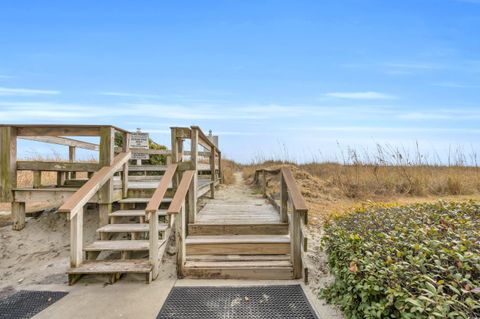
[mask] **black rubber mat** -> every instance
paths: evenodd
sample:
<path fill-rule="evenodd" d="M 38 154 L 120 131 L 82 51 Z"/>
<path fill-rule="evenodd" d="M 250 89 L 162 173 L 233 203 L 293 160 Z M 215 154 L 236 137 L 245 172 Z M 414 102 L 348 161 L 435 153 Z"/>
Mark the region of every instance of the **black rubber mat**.
<path fill-rule="evenodd" d="M 20 291 L 4 299 L 0 300 L 0 319 L 19 319 L 30 318 L 65 296 L 67 292 L 41 291 Z"/>
<path fill-rule="evenodd" d="M 290 319 L 295 318 L 315 319 L 318 318 L 311 306 L 300 285 L 284 285 L 280 286 L 260 286 L 238 287 L 174 287 L 171 291 L 161 310 L 156 319 L 173 318 L 179 319 L 188 318 L 223 319 L 244 318 L 248 319 L 252 318 L 286 318 Z"/>

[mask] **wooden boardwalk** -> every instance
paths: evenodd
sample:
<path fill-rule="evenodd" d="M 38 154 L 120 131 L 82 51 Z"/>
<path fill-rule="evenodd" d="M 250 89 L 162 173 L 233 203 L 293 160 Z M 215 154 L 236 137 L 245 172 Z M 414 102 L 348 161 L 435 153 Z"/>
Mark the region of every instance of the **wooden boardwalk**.
<path fill-rule="evenodd" d="M 248 187 L 245 183 L 241 173 L 235 173 L 236 180 L 235 184 L 223 188 L 217 191 L 215 199 L 209 199 L 203 209 L 201 209 L 197 215 L 196 224 L 275 224 L 280 223 L 280 216 L 278 211 L 260 194 L 254 192 L 252 188 Z"/>

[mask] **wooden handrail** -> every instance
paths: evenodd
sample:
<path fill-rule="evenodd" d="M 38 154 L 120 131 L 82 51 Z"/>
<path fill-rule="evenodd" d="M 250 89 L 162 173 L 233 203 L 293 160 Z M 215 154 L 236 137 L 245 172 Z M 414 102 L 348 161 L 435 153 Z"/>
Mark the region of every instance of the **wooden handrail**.
<path fill-rule="evenodd" d="M 281 171 L 284 178 L 287 186 L 288 192 L 292 205 L 297 212 L 307 212 L 308 210 L 307 206 L 303 197 L 297 185 L 290 169 L 286 167 L 282 167 Z"/>
<path fill-rule="evenodd" d="M 145 210 L 146 214 L 150 214 L 156 212 L 160 206 L 160 205 L 169 186 L 172 181 L 174 175 L 178 165 L 176 164 L 170 164 L 167 169 L 154 193 L 151 198 Z"/>
<path fill-rule="evenodd" d="M 189 170 L 184 172 L 173 199 L 167 211 L 168 214 L 178 214 L 181 209 L 193 178 L 196 173 L 196 170 Z"/>
<path fill-rule="evenodd" d="M 57 210 L 62 213 L 70 213 L 70 220 L 76 214 L 117 171 L 121 169 L 124 164 L 127 163 L 131 156 L 131 152 L 123 152 L 114 157 L 112 165 L 102 167 L 99 171 L 95 172 L 91 179 L 89 180 L 79 189 Z"/>
<path fill-rule="evenodd" d="M 205 134 L 201 129 L 200 127 L 196 126 L 191 126 L 192 129 L 194 129 L 198 130 L 199 135 L 199 143 L 203 145 L 201 146 L 207 147 L 208 146 L 214 149 L 214 151 L 218 154 L 220 154 L 220 150 L 218 148 Z M 202 143 L 200 143 L 200 142 L 204 142 Z M 204 145 L 205 144 L 207 145 Z"/>

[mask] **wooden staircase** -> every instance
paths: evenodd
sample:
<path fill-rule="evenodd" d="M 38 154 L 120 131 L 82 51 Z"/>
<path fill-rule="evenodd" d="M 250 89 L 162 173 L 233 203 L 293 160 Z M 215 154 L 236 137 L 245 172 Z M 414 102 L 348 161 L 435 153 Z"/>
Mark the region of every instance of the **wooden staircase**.
<path fill-rule="evenodd" d="M 288 234 L 288 228 L 278 227 L 274 223 L 270 226 L 250 224 L 237 227 L 233 225 L 223 225 L 224 233 L 219 232 L 221 228 L 216 225 L 212 228 L 208 225 L 195 225 L 196 233 L 204 232 L 210 235 L 189 235 L 186 239 L 186 261 L 184 269 L 184 275 L 193 278 L 255 279 L 293 279 L 293 270 L 290 258 L 290 238 Z M 211 235 L 212 231 L 216 235 Z M 256 232 L 261 234 L 251 234 Z"/>
<path fill-rule="evenodd" d="M 166 209 L 160 209 L 157 214 L 159 219 L 158 230 L 159 238 L 157 256 L 150 256 L 150 225 L 146 221 L 145 205 L 149 202 L 150 198 L 144 197 L 129 197 L 119 201 L 121 209 L 109 214 L 109 223 L 97 229 L 97 240 L 83 248 L 86 259 L 79 267 L 73 267 L 68 270 L 70 284 L 75 283 L 82 275 L 93 274 L 109 275 L 111 284 L 119 279 L 122 274 L 130 273 L 145 274 L 147 284 L 153 280 L 153 266 L 149 259 L 160 258 L 163 254 L 170 231 Z M 169 204 L 171 199 L 165 198 L 161 201 L 164 206 Z"/>

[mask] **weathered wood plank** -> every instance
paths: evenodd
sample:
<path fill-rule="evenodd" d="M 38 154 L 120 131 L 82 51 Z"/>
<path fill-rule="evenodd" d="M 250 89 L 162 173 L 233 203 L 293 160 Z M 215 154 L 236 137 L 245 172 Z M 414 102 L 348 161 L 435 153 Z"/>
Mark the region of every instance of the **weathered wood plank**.
<path fill-rule="evenodd" d="M 16 187 L 17 183 L 16 162 L 17 143 L 16 142 L 16 131 L 15 127 L 3 126 L 0 129 L 0 202 L 9 202 L 13 200 L 13 195 L 12 190 Z"/>
<path fill-rule="evenodd" d="M 98 145 L 93 143 L 81 141 L 74 139 L 64 137 L 54 136 L 20 136 L 19 138 L 26 140 L 29 140 L 41 142 L 53 144 L 69 146 L 70 147 L 76 147 L 80 148 L 94 151 L 98 151 L 99 147 Z"/>
<path fill-rule="evenodd" d="M 159 185 L 156 189 L 153 195 L 149 201 L 146 208 L 146 213 L 155 213 L 159 208 L 164 198 L 165 194 L 171 183 L 177 168 L 177 164 L 170 164 L 161 181 Z"/>
<path fill-rule="evenodd" d="M 42 171 L 76 172 L 96 172 L 99 168 L 99 163 L 73 163 L 69 162 L 49 161 L 17 161 L 17 170 Z"/>
<path fill-rule="evenodd" d="M 192 170 L 188 170 L 190 171 L 185 171 L 179 184 L 173 199 L 168 210 L 167 209 L 168 214 L 176 214 L 180 213 L 182 206 L 184 206 L 185 198 L 189 189 L 191 181 L 192 181 L 193 177 L 196 172 Z"/>
<path fill-rule="evenodd" d="M 115 130 L 111 127 L 101 127 L 100 135 L 99 163 L 100 167 L 108 167 L 112 165 L 114 160 L 114 150 Z M 113 201 L 113 183 L 111 175 L 105 182 L 99 191 L 99 198 L 102 203 L 107 204 L 111 204 Z M 108 221 L 108 214 L 106 217 Z M 126 163 L 122 163 L 122 165 Z"/>
<path fill-rule="evenodd" d="M 115 157 L 112 165 L 103 167 L 87 182 L 73 195 L 60 207 L 59 212 L 67 213 L 71 213 L 71 218 L 73 212 L 81 207 L 83 207 L 108 180 L 110 180 L 114 173 L 118 170 L 130 159 L 131 153 L 121 153 Z M 112 201 L 113 199 L 113 193 L 112 195 Z"/>
<path fill-rule="evenodd" d="M 25 226 L 25 219 L 26 215 L 25 206 L 25 202 L 13 202 L 12 205 L 12 209 L 13 229 L 16 230 L 22 230 Z"/>

